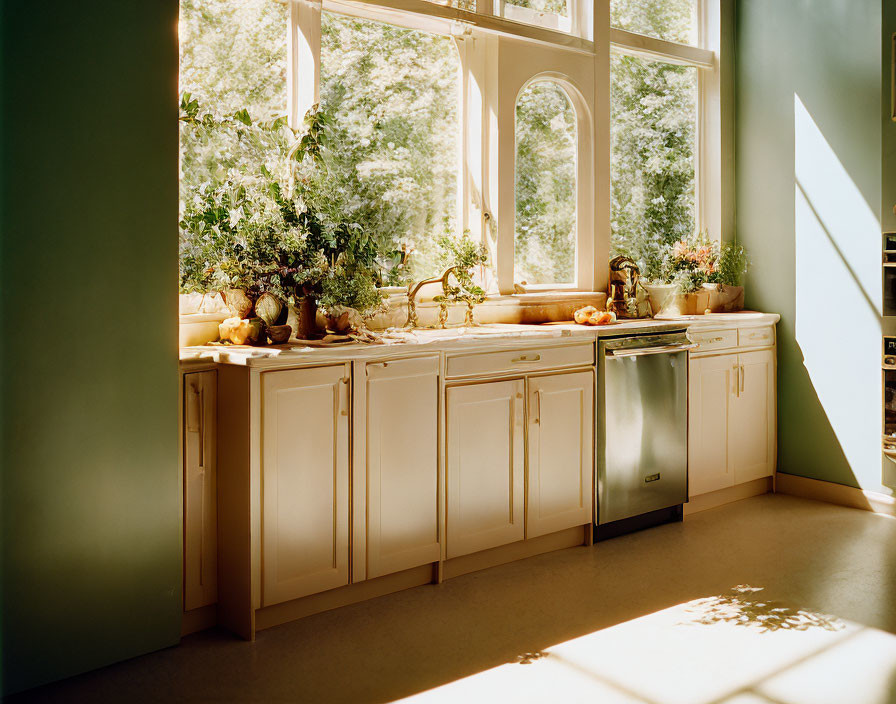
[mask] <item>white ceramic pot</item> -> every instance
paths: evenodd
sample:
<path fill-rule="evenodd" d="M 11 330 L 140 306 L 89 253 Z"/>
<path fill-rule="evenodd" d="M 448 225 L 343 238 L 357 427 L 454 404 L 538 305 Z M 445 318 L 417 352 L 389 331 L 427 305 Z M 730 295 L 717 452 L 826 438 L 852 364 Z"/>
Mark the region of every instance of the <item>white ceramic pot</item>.
<path fill-rule="evenodd" d="M 681 315 L 681 306 L 682 302 L 676 286 L 669 284 L 643 284 L 644 287 L 648 294 L 648 298 L 653 316 L 665 315 Z"/>

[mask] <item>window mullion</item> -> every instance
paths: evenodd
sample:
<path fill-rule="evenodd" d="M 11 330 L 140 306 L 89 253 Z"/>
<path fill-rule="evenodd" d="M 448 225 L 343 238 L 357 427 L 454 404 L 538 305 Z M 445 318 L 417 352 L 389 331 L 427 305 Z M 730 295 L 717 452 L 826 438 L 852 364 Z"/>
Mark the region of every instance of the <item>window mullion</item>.
<path fill-rule="evenodd" d="M 321 36 L 321 3 L 302 0 L 289 0 L 289 24 L 287 34 L 287 84 L 288 118 L 290 125 L 294 128 L 300 127 L 308 110 L 319 101 L 320 56 Z"/>
<path fill-rule="evenodd" d="M 611 232 L 611 124 L 610 19 L 610 0 L 593 0 L 592 15 L 595 56 L 594 126 L 593 145 L 595 170 L 594 187 L 594 198 L 593 287 L 595 291 L 607 290 Z"/>

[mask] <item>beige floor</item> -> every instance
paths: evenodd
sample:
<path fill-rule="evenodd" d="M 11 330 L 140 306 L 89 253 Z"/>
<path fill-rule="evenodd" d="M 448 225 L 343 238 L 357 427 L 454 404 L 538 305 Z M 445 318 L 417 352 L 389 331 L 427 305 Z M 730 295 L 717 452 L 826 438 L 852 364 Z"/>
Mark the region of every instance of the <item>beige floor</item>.
<path fill-rule="evenodd" d="M 530 701 L 659 704 L 877 704 L 896 702 L 896 572 L 896 520 L 856 510 L 771 494 L 691 516 L 681 524 L 669 525 L 595 545 L 562 551 L 336 610 L 263 632 L 253 645 L 211 631 L 189 637 L 179 646 L 31 692 L 27 699 L 42 701 L 130 701 L 384 702 L 408 696 L 423 702 Z"/>

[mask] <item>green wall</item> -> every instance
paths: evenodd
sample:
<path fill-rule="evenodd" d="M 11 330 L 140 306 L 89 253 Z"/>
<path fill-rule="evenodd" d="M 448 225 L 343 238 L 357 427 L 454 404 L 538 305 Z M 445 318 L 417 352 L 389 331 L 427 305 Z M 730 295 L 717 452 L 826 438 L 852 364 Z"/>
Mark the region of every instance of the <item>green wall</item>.
<path fill-rule="evenodd" d="M 181 606 L 181 553 L 176 413 L 177 391 L 177 0 L 0 0 L 0 83 L 3 130 L 0 145 L 0 278 L 3 327 L 0 375 L 2 382 L 2 646 L 4 690 L 9 693 L 179 642 Z"/>
<path fill-rule="evenodd" d="M 892 223 L 891 207 L 896 200 L 888 183 L 896 163 L 881 159 L 889 125 L 882 126 L 882 68 L 890 58 L 884 50 L 884 7 L 890 0 L 737 0 L 737 233 L 751 254 L 753 266 L 747 281 L 749 307 L 779 312 L 779 471 L 892 494 L 882 483 L 884 465 L 880 451 L 881 413 L 881 300 L 880 233 Z"/>

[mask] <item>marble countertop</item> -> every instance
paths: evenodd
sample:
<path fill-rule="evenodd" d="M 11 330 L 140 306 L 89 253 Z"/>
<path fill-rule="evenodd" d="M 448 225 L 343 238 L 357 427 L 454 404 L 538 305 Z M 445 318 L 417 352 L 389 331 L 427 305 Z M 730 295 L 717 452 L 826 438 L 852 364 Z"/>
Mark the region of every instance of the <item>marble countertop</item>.
<path fill-rule="evenodd" d="M 771 326 L 780 320 L 780 315 L 745 311 L 740 313 L 687 316 L 665 319 L 623 320 L 611 325 L 597 327 L 578 325 L 572 322 L 536 325 L 512 324 L 496 324 L 444 329 L 421 329 L 383 331 L 387 340 L 386 345 L 353 342 L 314 346 L 298 343 L 261 347 L 210 344 L 202 346 L 180 348 L 180 359 L 183 366 L 214 363 L 267 368 L 287 367 L 312 363 L 349 361 L 354 359 L 391 358 L 417 354 L 423 351 L 455 353 L 543 345 L 562 340 L 566 342 L 576 338 L 586 342 L 602 337 L 659 332 L 684 328 L 705 330 Z"/>

